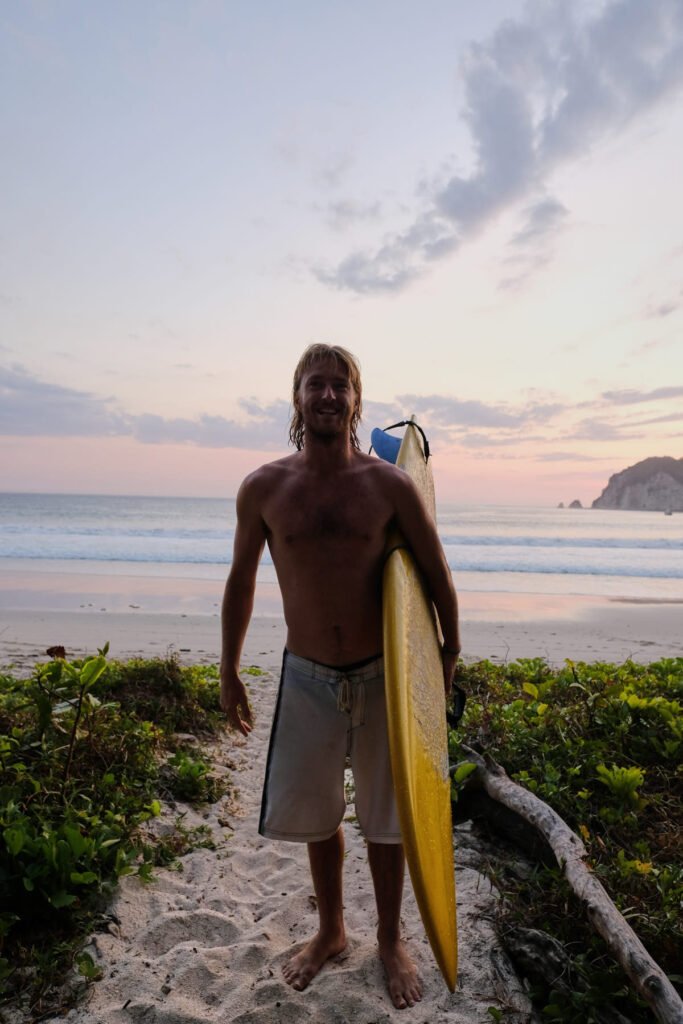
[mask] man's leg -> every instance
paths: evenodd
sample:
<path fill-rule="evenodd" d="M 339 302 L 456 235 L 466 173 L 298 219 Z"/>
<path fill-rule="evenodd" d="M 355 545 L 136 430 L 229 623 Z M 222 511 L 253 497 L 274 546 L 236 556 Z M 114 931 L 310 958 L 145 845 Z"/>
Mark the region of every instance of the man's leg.
<path fill-rule="evenodd" d="M 343 916 L 342 887 L 342 874 L 344 851 L 343 830 L 339 827 L 336 833 L 329 839 L 308 844 L 309 860 L 319 914 L 319 930 L 312 940 L 295 956 L 284 965 L 283 972 L 286 982 L 297 990 L 304 990 L 326 961 L 342 951 L 346 944 Z"/>
<path fill-rule="evenodd" d="M 401 844 L 381 844 L 368 841 L 368 857 L 374 885 L 378 915 L 378 942 L 380 955 L 386 972 L 389 991 L 394 1006 L 400 1009 L 412 1006 L 422 998 L 422 983 L 416 967 L 400 937 L 400 920 L 405 864 L 404 850 Z"/>

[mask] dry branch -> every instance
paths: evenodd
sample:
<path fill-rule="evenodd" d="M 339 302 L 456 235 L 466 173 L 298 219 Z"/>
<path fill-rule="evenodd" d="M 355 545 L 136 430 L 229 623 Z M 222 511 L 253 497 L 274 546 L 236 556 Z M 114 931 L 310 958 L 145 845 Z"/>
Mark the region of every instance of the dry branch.
<path fill-rule="evenodd" d="M 683 1024 L 683 1003 L 666 975 L 649 954 L 630 926 L 619 912 L 586 862 L 587 852 L 582 841 L 550 806 L 532 793 L 511 780 L 500 765 L 463 745 L 467 758 L 478 767 L 468 780 L 468 785 L 482 787 L 489 797 L 515 813 L 538 832 L 548 844 L 573 891 L 582 904 L 592 925 L 605 941 L 611 953 L 624 970 L 635 990 L 649 1005 L 658 1020 L 665 1024 Z"/>

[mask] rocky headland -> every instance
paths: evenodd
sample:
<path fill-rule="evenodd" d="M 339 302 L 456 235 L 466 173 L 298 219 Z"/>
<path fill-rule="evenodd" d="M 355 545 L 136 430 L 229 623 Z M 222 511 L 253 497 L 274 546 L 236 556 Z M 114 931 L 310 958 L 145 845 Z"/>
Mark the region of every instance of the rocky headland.
<path fill-rule="evenodd" d="M 611 476 L 601 495 L 593 501 L 592 508 L 674 512 L 683 512 L 683 458 L 679 459 L 664 456 L 647 458 Z"/>

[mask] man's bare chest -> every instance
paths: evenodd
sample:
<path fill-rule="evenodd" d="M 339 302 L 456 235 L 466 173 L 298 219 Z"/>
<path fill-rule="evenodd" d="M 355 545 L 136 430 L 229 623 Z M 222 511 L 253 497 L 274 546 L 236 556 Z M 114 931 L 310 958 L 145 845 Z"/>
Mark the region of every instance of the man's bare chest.
<path fill-rule="evenodd" d="M 381 547 L 385 539 L 389 516 L 388 506 L 378 496 L 358 488 L 349 488 L 340 493 L 331 488 L 323 492 L 302 488 L 294 488 L 273 497 L 265 511 L 265 519 L 271 545 L 294 547 L 336 546 L 341 550 L 349 545 L 370 548 Z"/>

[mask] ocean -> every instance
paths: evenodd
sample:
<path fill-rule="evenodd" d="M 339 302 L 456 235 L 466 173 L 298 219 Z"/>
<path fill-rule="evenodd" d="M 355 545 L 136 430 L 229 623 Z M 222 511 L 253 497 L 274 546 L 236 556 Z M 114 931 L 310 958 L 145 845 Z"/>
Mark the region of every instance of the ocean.
<path fill-rule="evenodd" d="M 631 600 L 683 600 L 683 516 L 659 513 L 525 507 L 441 505 L 438 509 L 438 529 L 458 590 L 613 597 Z M 197 580 L 224 580 L 230 563 L 235 525 L 235 501 L 226 499 L 69 495 L 11 494 L 0 494 L 0 565 L 15 572 L 72 572 L 82 574 Z M 277 581 L 267 549 L 259 570 L 259 582 L 271 585 Z"/>

